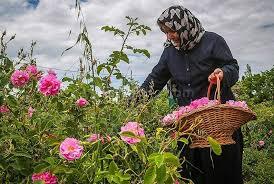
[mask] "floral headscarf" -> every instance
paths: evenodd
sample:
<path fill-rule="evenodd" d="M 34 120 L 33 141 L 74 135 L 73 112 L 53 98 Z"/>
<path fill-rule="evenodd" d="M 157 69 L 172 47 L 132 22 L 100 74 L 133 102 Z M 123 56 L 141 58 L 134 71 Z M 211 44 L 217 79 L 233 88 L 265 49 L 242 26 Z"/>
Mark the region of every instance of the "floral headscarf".
<path fill-rule="evenodd" d="M 200 40 L 205 32 L 205 31 L 200 22 L 190 11 L 182 6 L 171 6 L 162 13 L 158 19 L 157 22 L 161 29 L 161 25 L 165 25 L 166 26 L 172 30 L 176 31 L 179 34 L 181 42 L 180 48 L 176 49 L 188 50 L 192 49 Z M 170 46 L 170 44 L 172 44 L 170 40 L 167 40 L 166 46 Z"/>

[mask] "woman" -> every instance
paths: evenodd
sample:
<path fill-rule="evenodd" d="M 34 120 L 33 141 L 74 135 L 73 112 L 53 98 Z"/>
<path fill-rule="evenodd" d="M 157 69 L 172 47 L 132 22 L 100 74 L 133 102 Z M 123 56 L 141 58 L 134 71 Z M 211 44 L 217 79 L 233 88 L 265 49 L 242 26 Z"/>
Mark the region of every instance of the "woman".
<path fill-rule="evenodd" d="M 167 40 L 165 47 L 158 64 L 155 66 L 142 85 L 141 88 L 148 92 L 152 88 L 156 93 L 162 90 L 168 80 L 172 79 L 173 83 L 177 84 L 177 91 L 176 95 L 177 101 L 180 106 L 186 106 L 193 100 L 206 96 L 207 92 L 207 88 L 210 82 L 216 83 L 217 74 L 222 82 L 221 99 L 223 103 L 234 98 L 231 88 L 236 82 L 238 78 L 239 67 L 224 39 L 216 33 L 205 31 L 200 22 L 189 10 L 181 6 L 172 6 L 164 11 L 159 18 L 157 22 L 160 28 L 167 36 Z M 192 179 L 193 182 L 199 184 L 242 184 L 242 158 L 243 144 L 242 135 L 240 129 L 234 133 L 233 137 L 237 144 L 222 146 L 222 156 L 217 156 L 213 154 L 211 160 L 209 148 L 197 148 L 193 149 L 187 148 L 183 149 L 181 156 L 186 158 L 191 164 L 184 164 L 182 167 L 182 176 Z"/>

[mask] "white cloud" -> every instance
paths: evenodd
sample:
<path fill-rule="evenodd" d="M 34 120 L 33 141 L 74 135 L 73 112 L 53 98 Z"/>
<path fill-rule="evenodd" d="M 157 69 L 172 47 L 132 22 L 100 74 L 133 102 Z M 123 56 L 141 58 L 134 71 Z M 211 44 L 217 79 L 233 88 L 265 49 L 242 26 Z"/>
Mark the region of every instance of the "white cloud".
<path fill-rule="evenodd" d="M 6 29 L 10 35 L 16 33 L 16 40 L 10 44 L 9 52 L 13 57 L 16 56 L 16 51 L 21 47 L 29 48 L 30 42 L 33 40 L 37 41 L 37 47 L 35 53 L 38 60 L 38 65 L 55 68 L 74 70 L 78 70 L 78 59 L 81 54 L 80 48 L 76 48 L 67 52 L 61 57 L 62 51 L 74 43 L 79 30 L 79 26 L 76 20 L 76 14 L 74 8 L 74 0 L 41 0 L 36 9 L 28 9 L 25 0 L 2 0 L 0 3 L 0 30 Z M 269 69 L 274 65 L 274 40 L 272 36 L 274 30 L 274 26 L 266 27 L 274 23 L 274 5 L 273 0 L 244 0 L 240 1 L 232 0 L 221 2 L 217 0 L 205 0 L 198 3 L 190 0 L 185 0 L 183 5 L 192 11 L 201 21 L 206 30 L 217 32 L 225 38 L 232 51 L 233 55 L 239 62 L 241 73 L 245 70 L 245 65 L 250 64 L 253 70 L 257 72 Z M 91 0 L 82 4 L 82 8 L 92 44 L 95 57 L 100 61 L 104 61 L 112 50 L 119 50 L 122 42 L 120 39 L 114 37 L 109 33 L 105 33 L 99 29 L 104 25 L 113 25 L 118 27 L 125 28 L 126 15 L 133 17 L 139 17 L 139 21 L 151 27 L 152 31 L 146 37 L 133 37 L 129 39 L 129 43 L 135 46 L 148 49 L 151 53 L 151 59 L 148 60 L 143 57 L 132 57 L 133 63 L 121 66 L 125 73 L 131 69 L 136 78 L 143 80 L 157 62 L 163 49 L 163 44 L 165 37 L 159 30 L 156 24 L 156 20 L 163 10 L 174 4 L 182 4 L 181 0 L 173 0 L 169 1 L 161 0 L 141 0 L 137 1 L 127 0 L 118 0 L 114 1 L 104 0 Z M 71 29 L 73 31 L 69 39 L 68 34 Z"/>

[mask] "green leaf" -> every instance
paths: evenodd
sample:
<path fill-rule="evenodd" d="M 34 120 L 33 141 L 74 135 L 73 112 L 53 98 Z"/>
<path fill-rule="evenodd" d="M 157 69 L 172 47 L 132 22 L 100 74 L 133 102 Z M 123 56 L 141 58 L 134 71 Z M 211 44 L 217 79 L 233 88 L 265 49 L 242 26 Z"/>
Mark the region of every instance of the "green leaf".
<path fill-rule="evenodd" d="M 55 162 L 54 158 L 50 157 L 48 157 L 44 160 L 51 165 L 55 165 L 56 162 Z"/>
<path fill-rule="evenodd" d="M 106 68 L 109 73 L 111 72 L 111 67 L 109 66 L 104 67 Z"/>
<path fill-rule="evenodd" d="M 166 180 L 165 183 L 166 184 L 173 184 L 174 182 L 171 175 L 169 173 L 169 175 Z M 190 182 L 189 184 L 191 184 Z"/>
<path fill-rule="evenodd" d="M 114 161 L 111 161 L 110 165 L 109 166 L 109 173 L 112 175 L 116 175 L 114 174 L 118 171 L 118 167 Z"/>
<path fill-rule="evenodd" d="M 125 48 L 131 50 L 133 50 L 133 47 L 128 45 L 126 45 Z"/>
<path fill-rule="evenodd" d="M 9 84 L 9 78 L 5 75 L 7 74 L 1 73 L 0 74 L 0 87 L 3 88 L 8 84 Z"/>
<path fill-rule="evenodd" d="M 111 154 L 107 154 L 105 157 L 105 159 L 109 159 L 107 160 L 113 159 L 113 156 Z"/>
<path fill-rule="evenodd" d="M 145 29 L 143 29 L 141 30 L 144 35 L 146 35 L 146 33 Z"/>
<path fill-rule="evenodd" d="M 32 158 L 30 154 L 23 152 L 16 152 L 12 154 L 16 157 L 24 157 L 32 159 L 30 158 Z"/>
<path fill-rule="evenodd" d="M 115 72 L 117 73 L 112 74 L 116 76 L 116 79 L 122 79 L 123 77 L 121 73 L 119 72 Z"/>
<path fill-rule="evenodd" d="M 11 95 L 10 94 L 7 98 L 7 101 L 9 105 L 14 107 L 17 106 L 17 101 L 15 97 Z"/>
<path fill-rule="evenodd" d="M 105 26 L 101 27 L 101 30 L 104 30 L 106 32 L 110 30 L 110 27 L 108 26 Z"/>
<path fill-rule="evenodd" d="M 58 111 L 63 111 L 64 110 L 63 103 L 62 104 L 59 100 L 57 103 L 57 107 Z"/>
<path fill-rule="evenodd" d="M 144 178 L 144 184 L 153 184 L 155 182 L 156 176 L 156 167 L 154 166 L 150 167 L 146 170 L 146 172 Z"/>
<path fill-rule="evenodd" d="M 139 53 L 144 55 L 149 58 L 150 58 L 150 54 L 148 50 L 144 49 L 133 49 L 134 54 L 135 53 Z"/>
<path fill-rule="evenodd" d="M 183 137 L 178 140 L 179 141 L 185 143 L 187 146 L 189 143 L 188 139 L 187 139 Z"/>
<path fill-rule="evenodd" d="M 64 77 L 62 80 L 62 82 L 73 82 L 74 80 L 68 77 Z"/>
<path fill-rule="evenodd" d="M 58 173 L 63 174 L 69 174 L 73 173 L 73 170 L 68 168 L 64 166 L 58 166 L 54 168 L 53 173 L 56 174 L 60 174 Z"/>
<path fill-rule="evenodd" d="M 130 145 L 133 151 L 137 153 L 139 157 L 143 162 L 144 163 L 146 163 L 146 157 L 142 149 L 142 146 L 139 144 L 135 144 L 137 145 Z"/>
<path fill-rule="evenodd" d="M 4 101 L 4 96 L 2 92 L 0 90 L 0 105 L 2 105 Z"/>
<path fill-rule="evenodd" d="M 44 184 L 44 181 L 39 181 L 41 180 L 37 181 L 34 181 L 34 184 Z"/>
<path fill-rule="evenodd" d="M 130 180 L 131 178 L 131 176 L 130 175 L 126 173 L 127 174 L 123 174 L 120 170 L 120 172 L 116 172 L 115 176 L 120 177 L 118 178 L 122 181 Z"/>
<path fill-rule="evenodd" d="M 123 131 L 125 132 L 121 132 L 120 135 L 123 136 L 133 138 L 138 138 L 138 136 L 136 136 L 133 132 L 129 131 Z"/>
<path fill-rule="evenodd" d="M 5 169 L 1 163 L 0 164 L 0 169 L 3 170 Z"/>
<path fill-rule="evenodd" d="M 173 154 L 168 152 L 167 152 L 163 154 L 164 156 L 164 162 L 169 165 L 177 167 L 181 166 L 180 165 L 179 158 Z"/>
<path fill-rule="evenodd" d="M 85 77 L 87 79 L 93 78 L 92 77 L 88 72 Z"/>
<path fill-rule="evenodd" d="M 127 55 L 123 52 L 122 51 L 120 56 L 121 60 L 126 61 L 124 62 L 129 63 L 129 60 Z"/>
<path fill-rule="evenodd" d="M 40 164 L 35 166 L 34 168 L 34 172 L 37 173 L 42 172 L 46 170 L 48 170 L 46 169 L 50 166 L 46 163 L 42 163 Z"/>
<path fill-rule="evenodd" d="M 157 174 L 156 178 L 157 184 L 164 184 L 166 179 L 166 166 L 164 165 L 160 166 L 162 167 L 157 168 L 156 173 Z"/>
<path fill-rule="evenodd" d="M 105 66 L 105 64 L 101 64 L 97 66 L 97 74 L 99 75 L 102 70 Z"/>
<path fill-rule="evenodd" d="M 164 160 L 164 156 L 163 155 L 159 155 L 155 157 L 155 162 L 158 168 L 161 166 L 162 166 Z"/>
<path fill-rule="evenodd" d="M 102 86 L 102 81 L 100 77 L 94 77 L 94 84 L 99 87 L 101 88 Z"/>
<path fill-rule="evenodd" d="M 56 97 L 53 97 L 51 100 L 52 103 L 55 103 L 59 101 L 60 100 Z"/>
<path fill-rule="evenodd" d="M 207 140 L 209 143 L 213 151 L 216 155 L 221 155 L 222 151 L 221 146 L 218 141 L 209 136 L 208 135 Z"/>

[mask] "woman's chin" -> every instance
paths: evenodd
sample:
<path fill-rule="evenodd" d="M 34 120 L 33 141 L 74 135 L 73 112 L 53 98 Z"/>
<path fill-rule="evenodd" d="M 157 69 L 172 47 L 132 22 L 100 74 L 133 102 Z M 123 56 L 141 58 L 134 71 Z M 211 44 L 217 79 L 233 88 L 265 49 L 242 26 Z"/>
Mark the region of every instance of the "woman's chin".
<path fill-rule="evenodd" d="M 179 47 L 180 45 L 180 43 L 178 42 L 172 41 L 172 43 L 175 47 Z"/>

